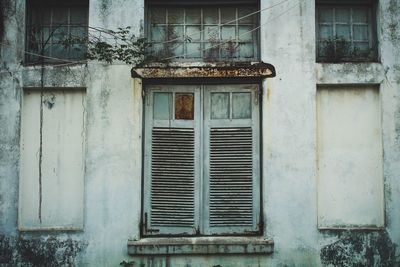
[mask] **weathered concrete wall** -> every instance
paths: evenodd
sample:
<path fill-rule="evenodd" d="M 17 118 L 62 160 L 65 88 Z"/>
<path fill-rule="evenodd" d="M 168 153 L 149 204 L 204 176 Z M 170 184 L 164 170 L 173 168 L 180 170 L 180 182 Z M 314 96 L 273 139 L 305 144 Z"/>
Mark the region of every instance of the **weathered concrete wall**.
<path fill-rule="evenodd" d="M 263 83 L 263 156 L 263 212 L 265 220 L 264 238 L 273 238 L 275 244 L 274 254 L 266 256 L 215 256 L 127 257 L 127 240 L 140 238 L 139 225 L 141 206 L 141 161 L 142 109 L 141 82 L 130 78 L 130 66 L 116 64 L 112 66 L 94 62 L 83 65 L 60 67 L 45 67 L 43 83 L 45 87 L 86 87 L 86 150 L 84 192 L 84 226 L 82 231 L 48 231 L 30 232 L 18 231 L 18 205 L 20 153 L 20 122 L 23 88 L 39 87 L 41 83 L 40 67 L 23 67 L 25 1 L 7 1 L 3 0 L 4 33 L 1 37 L 0 94 L 0 194 L 0 266 L 44 266 L 76 265 L 81 266 L 118 266 L 122 260 L 135 261 L 135 266 L 347 266 L 398 266 L 400 255 L 400 182 L 400 29 L 399 24 L 400 0 L 380 0 L 378 12 L 380 63 L 315 64 L 315 5 L 313 1 L 288 1 L 261 13 L 261 59 L 276 66 L 277 76 Z M 379 86 L 382 115 L 382 129 L 385 217 L 385 230 L 317 230 L 317 144 L 316 99 L 317 85 L 374 84 Z M 144 8 L 143 0 L 90 0 L 89 25 L 108 28 L 131 25 L 137 36 L 143 33 Z M 261 9 L 282 2 L 261 0 Z"/>

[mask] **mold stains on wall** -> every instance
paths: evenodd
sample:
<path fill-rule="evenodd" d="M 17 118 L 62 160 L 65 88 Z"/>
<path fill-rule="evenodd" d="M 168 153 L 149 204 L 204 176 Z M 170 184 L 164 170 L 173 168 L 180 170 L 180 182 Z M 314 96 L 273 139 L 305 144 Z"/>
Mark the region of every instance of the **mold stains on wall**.
<path fill-rule="evenodd" d="M 106 20 L 110 12 L 110 7 L 111 3 L 110 2 L 112 1 L 108 0 L 101 0 L 100 3 L 100 15 L 103 21 L 107 21 Z"/>
<path fill-rule="evenodd" d="M 56 98 L 54 94 L 50 93 L 50 94 L 45 96 L 43 102 L 43 103 L 48 109 L 52 109 L 55 104 L 55 102 Z"/>
<path fill-rule="evenodd" d="M 396 259 L 395 252 L 395 245 L 391 240 L 386 231 L 379 232 L 350 231 L 339 234 L 339 240 L 322 248 L 320 252 L 320 256 L 322 264 L 326 264 L 343 267 L 350 266 L 377 266 L 386 267 L 399 266 L 395 264 L 400 264 L 399 259 Z"/>
<path fill-rule="evenodd" d="M 2 42 L 4 38 L 5 30 L 5 24 L 7 19 L 12 16 L 15 12 L 15 8 L 12 7 L 12 2 L 14 1 L 8 0 L 3 0 L 1 1 L 0 2 L 0 42 Z"/>
<path fill-rule="evenodd" d="M 55 237 L 41 238 L 33 238 L 29 239 L 21 237 L 7 237 L 3 235 L 0 235 L 0 266 L 29 266 L 33 267 L 38 266 L 75 266 L 76 257 L 85 250 L 87 244 L 79 241 L 75 241 L 71 239 L 62 240 Z"/>

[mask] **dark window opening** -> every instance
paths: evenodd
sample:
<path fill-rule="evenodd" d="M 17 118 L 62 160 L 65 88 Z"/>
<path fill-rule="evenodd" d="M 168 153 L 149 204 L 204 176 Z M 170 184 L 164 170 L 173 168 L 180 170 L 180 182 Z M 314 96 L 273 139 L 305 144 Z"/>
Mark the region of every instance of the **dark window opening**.
<path fill-rule="evenodd" d="M 375 9 L 374 2 L 366 0 L 354 1 L 333 1 L 321 0 L 316 2 L 316 26 L 317 48 L 317 61 L 322 62 L 346 62 L 369 61 L 376 60 L 377 56 L 376 23 Z"/>
<path fill-rule="evenodd" d="M 26 62 L 35 64 L 40 63 L 55 63 L 64 62 L 70 60 L 78 60 L 83 59 L 86 51 L 84 41 L 88 31 L 88 1 L 57 1 L 31 0 L 27 2 L 26 51 Z"/>

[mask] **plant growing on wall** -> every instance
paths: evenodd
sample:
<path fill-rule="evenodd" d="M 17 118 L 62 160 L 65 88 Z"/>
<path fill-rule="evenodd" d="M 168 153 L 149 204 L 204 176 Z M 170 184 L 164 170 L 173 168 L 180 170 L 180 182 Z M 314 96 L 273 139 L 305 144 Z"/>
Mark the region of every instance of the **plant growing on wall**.
<path fill-rule="evenodd" d="M 320 45 L 322 46 L 321 53 L 325 61 L 334 63 L 343 61 L 351 55 L 352 51 L 351 47 L 351 43 L 343 38 L 342 38 L 335 37 L 324 40 Z"/>
<path fill-rule="evenodd" d="M 344 62 L 361 61 L 365 61 L 370 60 L 373 54 L 373 49 L 362 50 L 353 45 L 352 45 L 350 41 L 340 37 L 331 37 L 333 38 L 326 39 L 320 43 L 320 48 L 319 55 L 322 62 L 329 62 L 333 63 Z"/>

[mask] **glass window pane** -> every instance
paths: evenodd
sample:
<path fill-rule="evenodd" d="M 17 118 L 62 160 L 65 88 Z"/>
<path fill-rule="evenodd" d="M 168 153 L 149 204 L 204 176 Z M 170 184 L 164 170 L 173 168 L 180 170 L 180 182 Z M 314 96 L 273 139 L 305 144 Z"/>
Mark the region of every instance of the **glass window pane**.
<path fill-rule="evenodd" d="M 86 36 L 86 27 L 74 26 L 76 27 L 70 27 L 70 36 L 74 38 L 82 38 Z"/>
<path fill-rule="evenodd" d="M 60 44 L 52 44 L 51 47 L 51 56 L 56 58 L 63 59 L 68 58 L 68 49 L 66 48 L 64 48 L 64 46 Z"/>
<path fill-rule="evenodd" d="M 239 35 L 238 33 L 239 40 L 244 41 L 252 41 L 253 32 L 252 31 L 251 32 L 252 28 L 251 26 L 239 26 Z"/>
<path fill-rule="evenodd" d="M 370 50 L 369 43 L 365 43 L 361 42 L 360 43 L 356 42 L 358 43 L 354 43 L 354 53 L 358 55 L 366 54 L 364 55 L 368 56 L 370 52 Z"/>
<path fill-rule="evenodd" d="M 230 108 L 229 99 L 229 93 L 211 93 L 211 119 L 229 119 Z"/>
<path fill-rule="evenodd" d="M 75 24 L 86 25 L 87 19 L 87 9 L 85 8 L 70 8 L 70 24 Z"/>
<path fill-rule="evenodd" d="M 166 22 L 166 9 L 164 8 L 151 8 L 150 11 L 151 23 L 161 24 L 165 24 Z"/>
<path fill-rule="evenodd" d="M 166 57 L 172 56 L 170 54 L 166 53 L 166 50 L 164 44 L 153 44 L 151 47 L 152 53 L 154 53 L 154 55 L 161 58 Z"/>
<path fill-rule="evenodd" d="M 200 26 L 187 26 L 186 29 L 186 41 L 199 41 L 201 38 L 201 30 Z"/>
<path fill-rule="evenodd" d="M 327 51 L 326 42 L 318 42 L 318 55 L 322 57 L 328 56 L 327 55 Z"/>
<path fill-rule="evenodd" d="M 219 41 L 219 27 L 217 26 L 205 26 L 203 31 L 204 37 L 203 37 L 205 41 L 213 42 L 218 41 Z"/>
<path fill-rule="evenodd" d="M 329 39 L 333 37 L 333 27 L 328 25 L 319 25 L 319 39 Z"/>
<path fill-rule="evenodd" d="M 193 120 L 194 116 L 194 95 L 191 93 L 176 93 L 175 96 L 175 119 L 180 120 L 180 119 L 187 120 Z"/>
<path fill-rule="evenodd" d="M 154 119 L 163 120 L 167 120 L 171 118 L 172 109 L 171 102 L 171 93 L 154 93 L 153 96 L 153 115 Z"/>
<path fill-rule="evenodd" d="M 368 9 L 364 8 L 354 8 L 353 11 L 353 22 L 356 23 L 368 23 Z"/>
<path fill-rule="evenodd" d="M 254 58 L 254 48 L 252 43 L 243 43 L 245 44 L 240 44 L 240 48 L 239 52 L 240 54 L 240 58 Z"/>
<path fill-rule="evenodd" d="M 183 42 L 183 27 L 181 26 L 172 26 L 168 25 L 167 27 L 168 35 L 168 40 L 175 40 L 177 42 Z"/>
<path fill-rule="evenodd" d="M 251 118 L 251 93 L 233 93 L 232 96 L 232 115 L 233 119 L 244 119 Z"/>
<path fill-rule="evenodd" d="M 70 46 L 70 57 L 68 58 L 75 59 L 82 59 L 84 57 L 84 53 L 86 52 L 85 48 L 86 47 L 80 44 L 74 44 Z"/>
<path fill-rule="evenodd" d="M 188 43 L 187 45 L 186 43 L 187 52 L 186 54 L 187 58 L 197 58 L 201 57 L 201 44 L 199 43 Z"/>
<path fill-rule="evenodd" d="M 336 22 L 349 23 L 350 23 L 350 9 L 348 8 L 339 8 L 335 9 L 335 11 L 336 16 L 335 17 Z"/>
<path fill-rule="evenodd" d="M 237 54 L 238 46 L 236 42 L 236 41 L 232 40 L 234 41 L 228 41 L 222 45 L 221 46 L 221 56 L 224 58 L 235 58 Z"/>
<path fill-rule="evenodd" d="M 200 24 L 201 22 L 201 9 L 199 8 L 187 8 L 186 11 L 186 24 Z"/>
<path fill-rule="evenodd" d="M 52 24 L 55 25 L 68 24 L 68 8 L 54 8 L 53 11 Z"/>
<path fill-rule="evenodd" d="M 165 31 L 165 27 L 163 26 L 156 26 L 151 28 L 151 40 L 156 42 L 165 41 L 166 39 Z"/>
<path fill-rule="evenodd" d="M 223 40 L 235 40 L 236 38 L 235 30 L 235 26 L 222 26 L 221 29 L 221 35 Z"/>
<path fill-rule="evenodd" d="M 243 18 L 239 20 L 239 24 L 253 24 L 255 23 L 256 15 L 255 13 L 254 15 L 248 15 L 251 14 L 255 12 L 255 9 L 253 8 L 240 7 L 239 9 L 238 7 L 238 18 Z"/>
<path fill-rule="evenodd" d="M 350 33 L 350 26 L 348 25 L 336 25 L 336 35 L 339 39 L 340 38 L 347 40 L 351 40 Z"/>
<path fill-rule="evenodd" d="M 206 43 L 204 44 L 205 48 L 204 53 L 205 60 L 214 60 L 219 58 L 219 47 L 218 42 L 215 42 L 211 43 Z"/>
<path fill-rule="evenodd" d="M 236 8 L 232 8 L 226 7 L 227 8 L 222 8 L 220 9 L 221 15 L 221 23 L 223 24 L 227 23 L 231 24 L 235 24 L 236 14 Z"/>
<path fill-rule="evenodd" d="M 219 20 L 219 16 L 218 9 L 216 8 L 204 8 L 203 10 L 204 24 L 218 24 Z"/>
<path fill-rule="evenodd" d="M 38 14 L 43 15 L 43 18 L 42 18 L 44 26 L 45 25 L 51 25 L 52 9 L 44 9 L 43 11 Z"/>
<path fill-rule="evenodd" d="M 183 8 L 168 8 L 168 24 L 181 24 L 183 23 L 184 13 Z"/>
<path fill-rule="evenodd" d="M 333 21 L 333 9 L 329 8 L 330 9 L 324 8 L 320 8 L 318 12 L 318 22 L 321 23 L 332 23 Z"/>
<path fill-rule="evenodd" d="M 360 25 L 354 25 L 353 28 L 354 40 L 363 41 L 368 41 L 368 26 Z"/>
<path fill-rule="evenodd" d="M 169 49 L 170 55 L 175 57 L 176 58 L 182 58 L 186 55 L 184 55 L 183 44 L 181 43 L 170 44 L 172 43 L 168 44 L 167 45 L 167 49 Z"/>
<path fill-rule="evenodd" d="M 58 43 L 64 41 L 68 36 L 68 27 L 60 27 L 62 26 L 54 28 L 53 29 L 52 39 L 53 43 Z"/>

